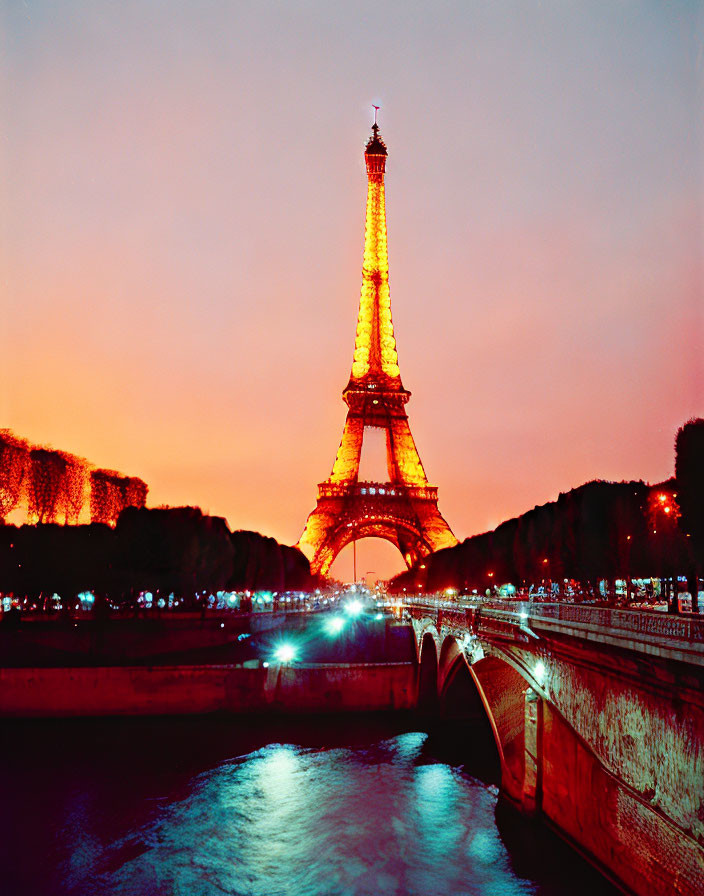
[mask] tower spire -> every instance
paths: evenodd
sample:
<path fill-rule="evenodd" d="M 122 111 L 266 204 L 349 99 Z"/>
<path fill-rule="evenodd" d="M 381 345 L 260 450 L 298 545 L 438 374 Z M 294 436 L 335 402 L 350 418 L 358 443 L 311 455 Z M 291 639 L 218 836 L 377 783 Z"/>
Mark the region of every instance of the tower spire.
<path fill-rule="evenodd" d="M 362 282 L 355 345 L 349 389 L 359 385 L 365 389 L 369 382 L 393 389 L 402 389 L 391 312 L 388 274 L 389 264 L 388 259 L 384 177 L 388 151 L 380 135 L 377 120 L 378 107 L 374 105 L 375 117 L 371 136 L 367 142 L 364 152 L 368 181 Z"/>

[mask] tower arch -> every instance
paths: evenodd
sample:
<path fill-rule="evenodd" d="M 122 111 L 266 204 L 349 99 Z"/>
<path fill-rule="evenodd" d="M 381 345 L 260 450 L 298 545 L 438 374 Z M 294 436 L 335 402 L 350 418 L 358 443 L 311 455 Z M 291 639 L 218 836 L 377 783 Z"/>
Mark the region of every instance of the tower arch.
<path fill-rule="evenodd" d="M 325 576 L 337 556 L 352 541 L 367 538 L 379 538 L 391 543 L 398 549 L 409 568 L 421 557 L 431 552 L 432 548 L 424 536 L 422 528 L 404 508 L 400 510 L 380 501 L 369 506 L 369 502 L 352 502 L 321 521 L 324 527 L 324 534 L 312 552 L 311 568 Z"/>

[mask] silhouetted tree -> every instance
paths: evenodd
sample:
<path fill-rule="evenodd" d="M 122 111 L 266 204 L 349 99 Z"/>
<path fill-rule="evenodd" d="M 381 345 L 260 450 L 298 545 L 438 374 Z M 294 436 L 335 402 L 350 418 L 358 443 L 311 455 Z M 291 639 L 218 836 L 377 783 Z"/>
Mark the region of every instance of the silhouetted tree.
<path fill-rule="evenodd" d="M 124 492 L 124 497 L 123 510 L 128 507 L 143 508 L 146 504 L 146 499 L 148 492 L 148 486 L 144 481 L 136 477 L 127 477 Z"/>
<path fill-rule="evenodd" d="M 116 565 L 125 584 L 138 590 L 146 590 L 172 592 L 185 596 L 192 596 L 198 591 L 212 591 L 222 589 L 231 576 L 233 553 L 229 530 L 223 519 L 203 515 L 199 508 L 188 507 L 147 509 L 129 507 L 121 514 L 116 527 L 117 545 Z"/>
<path fill-rule="evenodd" d="M 308 591 L 317 585 L 317 579 L 311 576 L 308 562 L 302 553 L 257 533 L 243 532 L 231 533 L 223 519 L 204 515 L 199 508 L 126 508 L 114 529 L 102 524 L 67 526 L 53 524 L 17 527 L 8 525 L 0 527 L 0 590 L 34 598 L 42 607 L 56 591 L 68 605 L 80 591 L 95 591 L 97 607 L 100 595 L 108 595 L 117 603 L 132 603 L 139 592 L 148 590 L 166 595 L 173 592 L 192 602 L 202 600 L 202 594 L 228 588 L 281 590 L 294 588 Z"/>
<path fill-rule="evenodd" d="M 609 483 L 595 480 L 558 497 L 558 501 L 537 507 L 517 518 L 501 524 L 496 530 L 466 539 L 462 544 L 435 553 L 423 559 L 424 576 L 415 568 L 396 577 L 391 584 L 393 589 L 415 590 L 419 578 L 425 578 L 427 590 L 433 591 L 448 588 L 475 589 L 481 594 L 490 587 L 508 582 L 535 584 L 575 579 L 589 585 L 597 597 L 599 580 L 606 579 L 612 584 L 616 578 L 663 576 L 671 578 L 687 568 L 687 541 L 675 525 L 678 512 L 672 482 L 651 487 L 641 482 Z M 650 512 L 658 514 L 658 528 L 649 523 Z M 659 499 L 666 494 L 666 503 Z"/>
<path fill-rule="evenodd" d="M 698 579 L 704 568 L 704 418 L 692 418 L 678 430 L 675 442 L 675 475 L 679 507 L 681 511 L 680 526 L 685 536 L 689 535 L 691 562 L 688 577 L 688 586 L 692 595 L 694 611 L 698 610 Z"/>
<path fill-rule="evenodd" d="M 251 531 L 239 530 L 232 533 L 231 538 L 233 549 L 233 568 L 226 587 L 232 590 L 254 590 L 263 589 L 279 591 L 297 588 L 308 590 L 317 584 L 316 578 L 311 576 L 309 564 L 304 555 L 296 549 L 279 544 L 275 539 Z"/>
<path fill-rule="evenodd" d="M 114 525 L 119 514 L 119 497 L 114 486 L 113 475 L 109 470 L 98 469 L 90 471 L 90 513 L 92 522 L 110 525 Z"/>
<path fill-rule="evenodd" d="M 129 507 L 143 507 L 146 501 L 148 487 L 141 479 L 134 477 L 127 477 L 115 471 L 100 469 L 91 471 L 90 481 L 91 485 L 91 497 L 90 504 L 92 521 L 114 526 L 123 510 Z"/>
<path fill-rule="evenodd" d="M 675 446 L 675 475 L 679 505 L 682 513 L 681 522 L 683 530 L 695 540 L 700 561 L 704 552 L 704 419 L 694 417 L 678 430 Z"/>
<path fill-rule="evenodd" d="M 0 523 L 4 522 L 7 515 L 16 508 L 21 500 L 28 460 L 28 444 L 8 430 L 0 430 Z"/>
<path fill-rule="evenodd" d="M 28 513 L 30 520 L 42 523 L 55 522 L 62 507 L 62 499 L 64 492 L 64 478 L 68 464 L 64 457 L 59 452 L 45 448 L 33 448 L 29 454 Z"/>
<path fill-rule="evenodd" d="M 77 525 L 85 502 L 87 483 L 88 479 L 87 472 L 87 463 L 85 459 L 65 452 L 59 452 L 66 464 L 65 470 L 62 481 L 62 494 L 60 502 L 63 506 L 64 520 L 66 524 L 72 523 Z"/>

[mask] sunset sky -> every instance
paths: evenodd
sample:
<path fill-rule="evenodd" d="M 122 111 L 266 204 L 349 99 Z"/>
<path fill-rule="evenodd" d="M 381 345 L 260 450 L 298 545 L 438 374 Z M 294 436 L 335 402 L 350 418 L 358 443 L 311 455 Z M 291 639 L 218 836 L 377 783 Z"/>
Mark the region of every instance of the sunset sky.
<path fill-rule="evenodd" d="M 366 190 L 363 151 L 376 102 L 389 155 L 386 180 L 392 310 L 411 428 L 443 514 L 459 539 L 485 530 L 592 478 L 661 480 L 673 474 L 676 427 L 704 409 L 704 3 L 630 0 L 392 3 L 105 0 L 45 2 L 3 0 L 0 22 L 2 152 L 0 258 L 2 281 L 0 425 L 149 482 L 149 504 L 196 504 L 235 527 L 254 529 L 295 544 L 336 454 L 346 411 L 340 394 L 349 377 L 359 296 Z M 358 569 L 388 576 L 404 565 L 394 547 L 360 544 Z M 351 577 L 349 548 L 332 572 Z"/>

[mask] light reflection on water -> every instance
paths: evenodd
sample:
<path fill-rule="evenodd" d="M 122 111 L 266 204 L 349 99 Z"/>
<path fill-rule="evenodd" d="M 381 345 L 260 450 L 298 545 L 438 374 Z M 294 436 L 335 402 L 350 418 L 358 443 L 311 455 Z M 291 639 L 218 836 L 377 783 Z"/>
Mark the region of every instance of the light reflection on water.
<path fill-rule="evenodd" d="M 426 735 L 406 733 L 364 749 L 311 750 L 276 744 L 218 766 L 196 777 L 187 796 L 167 806 L 151 824 L 128 834 L 98 857 L 98 864 L 113 865 L 123 851 L 143 850 L 102 875 L 102 889 L 94 879 L 95 893 L 225 893 L 252 896 L 295 894 L 334 896 L 338 894 L 529 893 L 533 888 L 514 877 L 494 823 L 495 796 L 485 787 L 445 765 L 416 765 Z M 73 868 L 73 886 L 81 886 L 82 868 Z"/>
<path fill-rule="evenodd" d="M 183 742 L 159 741 L 157 749 L 168 751 L 142 767 L 126 758 L 122 765 L 118 747 L 105 759 L 95 755 L 90 762 L 65 755 L 69 777 L 54 782 L 45 817 L 26 821 L 38 827 L 38 836 L 53 841 L 45 876 L 16 891 L 52 894 L 215 896 L 438 896 L 539 894 L 582 893 L 563 873 L 562 884 L 540 880 L 528 869 L 517 873 L 516 849 L 507 847 L 496 817 L 496 789 L 434 756 L 427 734 L 416 731 L 371 736 L 345 746 L 345 733 L 304 746 L 273 742 L 233 758 L 207 754 L 208 731 L 202 732 L 203 752 L 198 755 L 198 730 L 183 736 Z M 108 759 L 114 777 L 105 780 Z"/>

